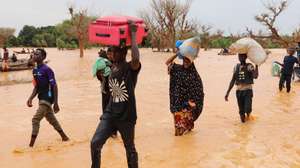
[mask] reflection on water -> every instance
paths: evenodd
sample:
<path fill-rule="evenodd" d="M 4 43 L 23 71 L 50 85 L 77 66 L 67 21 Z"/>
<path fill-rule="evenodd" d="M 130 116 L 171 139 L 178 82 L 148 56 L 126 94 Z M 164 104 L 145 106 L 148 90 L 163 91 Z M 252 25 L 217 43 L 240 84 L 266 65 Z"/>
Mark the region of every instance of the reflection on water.
<path fill-rule="evenodd" d="M 9 85 L 19 84 L 30 83 L 32 80 L 32 72 L 28 70 L 24 71 L 12 72 L 0 72 L 0 86 Z"/>

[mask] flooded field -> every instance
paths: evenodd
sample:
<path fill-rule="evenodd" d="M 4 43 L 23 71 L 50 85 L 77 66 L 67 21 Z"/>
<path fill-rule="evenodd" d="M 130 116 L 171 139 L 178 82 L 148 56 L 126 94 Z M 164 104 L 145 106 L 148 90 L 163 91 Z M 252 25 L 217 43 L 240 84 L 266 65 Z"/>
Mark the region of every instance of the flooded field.
<path fill-rule="evenodd" d="M 299 125 L 300 113 L 300 82 L 293 82 L 291 94 L 278 92 L 278 78 L 271 76 L 271 61 L 282 61 L 286 50 L 273 50 L 267 62 L 259 68 L 260 76 L 255 82 L 254 88 L 253 113 L 256 119 L 246 124 L 240 123 L 234 89 L 227 103 L 223 100 L 232 75 L 233 69 L 238 60 L 236 56 L 217 56 L 218 50 L 201 51 L 200 57 L 195 64 L 203 81 L 205 93 L 205 106 L 202 114 L 196 123 L 194 131 L 182 137 L 174 137 L 173 119 L 169 111 L 169 78 L 164 62 L 172 53 L 154 53 L 149 49 L 141 49 L 142 70 L 139 76 L 136 92 L 137 99 L 138 117 L 136 132 L 136 144 L 139 155 L 140 168 L 269 168 L 300 168 L 300 129 Z M 70 142 L 62 143 L 59 136 L 44 119 L 41 123 L 40 133 L 34 149 L 27 148 L 30 139 L 31 129 L 31 119 L 37 107 L 37 100 L 35 100 L 33 108 L 26 108 L 26 101 L 32 90 L 32 78 L 31 71 L 0 73 L 0 168 L 83 168 L 90 167 L 90 140 L 98 124 L 101 113 L 100 83 L 92 77 L 91 67 L 97 56 L 97 49 L 87 50 L 84 58 L 79 58 L 78 51 L 58 51 L 54 49 L 47 49 L 48 53 L 49 64 L 55 71 L 59 89 L 59 102 L 62 110 L 56 116 L 71 139 Z M 121 137 L 117 139 L 110 139 L 104 147 L 102 162 L 104 168 L 126 168 L 126 159 Z"/>

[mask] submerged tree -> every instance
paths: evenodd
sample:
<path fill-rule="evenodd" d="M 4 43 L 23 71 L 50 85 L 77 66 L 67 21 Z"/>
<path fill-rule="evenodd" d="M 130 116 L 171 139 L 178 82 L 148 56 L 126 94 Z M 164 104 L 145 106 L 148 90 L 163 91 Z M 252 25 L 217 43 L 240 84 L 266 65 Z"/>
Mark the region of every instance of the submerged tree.
<path fill-rule="evenodd" d="M 90 17 L 87 14 L 87 10 L 80 10 L 77 12 L 75 12 L 73 7 L 69 7 L 69 12 L 71 16 L 71 23 L 72 27 L 68 30 L 69 32 L 69 34 L 74 34 L 78 42 L 78 44 L 80 51 L 80 57 L 83 57 L 84 55 L 84 49 L 88 42 L 88 25 L 96 18 Z"/>

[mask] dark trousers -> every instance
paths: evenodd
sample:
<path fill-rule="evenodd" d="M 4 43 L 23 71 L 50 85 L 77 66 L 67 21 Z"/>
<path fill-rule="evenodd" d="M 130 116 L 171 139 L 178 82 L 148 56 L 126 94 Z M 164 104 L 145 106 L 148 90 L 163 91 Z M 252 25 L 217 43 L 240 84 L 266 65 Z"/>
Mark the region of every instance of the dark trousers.
<path fill-rule="evenodd" d="M 135 127 L 135 123 L 122 121 L 117 121 L 107 120 L 103 119 L 105 120 L 101 120 L 91 141 L 91 152 L 92 164 L 91 168 L 100 168 L 101 162 L 101 151 L 103 146 L 107 140 L 113 133 L 117 129 L 121 135 L 126 151 L 127 160 L 128 166 L 128 168 L 138 168 L 138 154 L 137 154 L 134 142 Z"/>
<path fill-rule="evenodd" d="M 291 83 L 292 75 L 284 74 L 282 73 L 280 78 L 279 85 L 279 89 L 281 92 L 284 86 L 284 83 L 286 83 L 287 92 L 290 92 L 291 88 Z"/>
<path fill-rule="evenodd" d="M 243 91 L 238 90 L 236 91 L 236 95 L 239 108 L 239 113 L 241 117 L 242 120 L 244 119 L 242 117 L 245 117 L 245 114 L 249 114 L 248 115 L 252 112 L 252 106 L 253 90 L 251 89 L 247 89 L 249 90 L 241 90 Z"/>

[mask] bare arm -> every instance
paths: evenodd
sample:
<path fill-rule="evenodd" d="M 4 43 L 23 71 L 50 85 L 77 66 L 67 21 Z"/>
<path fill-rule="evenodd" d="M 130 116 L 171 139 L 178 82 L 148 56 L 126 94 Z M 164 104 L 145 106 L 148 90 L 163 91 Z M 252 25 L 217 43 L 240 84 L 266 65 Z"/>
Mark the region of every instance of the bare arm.
<path fill-rule="evenodd" d="M 56 84 L 53 88 L 53 92 L 54 96 L 53 94 L 54 98 L 54 104 L 57 103 L 58 103 L 58 88 Z"/>
<path fill-rule="evenodd" d="M 258 66 L 257 64 L 255 67 L 255 71 L 254 69 L 253 74 L 254 79 L 257 79 L 259 75 Z"/>
<path fill-rule="evenodd" d="M 32 101 L 36 96 L 38 94 L 37 91 L 37 87 L 34 87 L 34 88 L 31 95 L 27 101 L 27 105 L 28 107 L 32 107 Z"/>
<path fill-rule="evenodd" d="M 277 61 L 275 61 L 275 63 L 283 67 L 283 64 Z"/>
<path fill-rule="evenodd" d="M 173 64 L 173 62 L 177 56 L 178 55 L 175 55 L 171 57 L 166 61 L 165 65 L 166 64 L 168 67 L 172 62 Z"/>
<path fill-rule="evenodd" d="M 53 86 L 53 92 L 54 96 L 53 94 L 54 100 L 54 104 L 53 109 L 55 113 L 59 112 L 60 110 L 58 103 L 58 88 L 56 84 Z"/>
<path fill-rule="evenodd" d="M 228 97 L 230 93 L 230 92 L 234 86 L 236 80 L 235 76 L 235 72 L 232 77 L 231 82 L 230 81 L 229 87 L 227 91 L 225 96 L 225 100 L 228 101 Z"/>
<path fill-rule="evenodd" d="M 129 22 L 130 26 L 131 43 L 131 52 L 132 50 L 131 55 L 132 59 L 131 60 L 131 68 L 134 70 L 138 70 L 140 67 L 140 55 L 137 43 L 136 42 L 136 33 L 137 29 L 136 25 L 132 22 L 131 21 Z"/>

